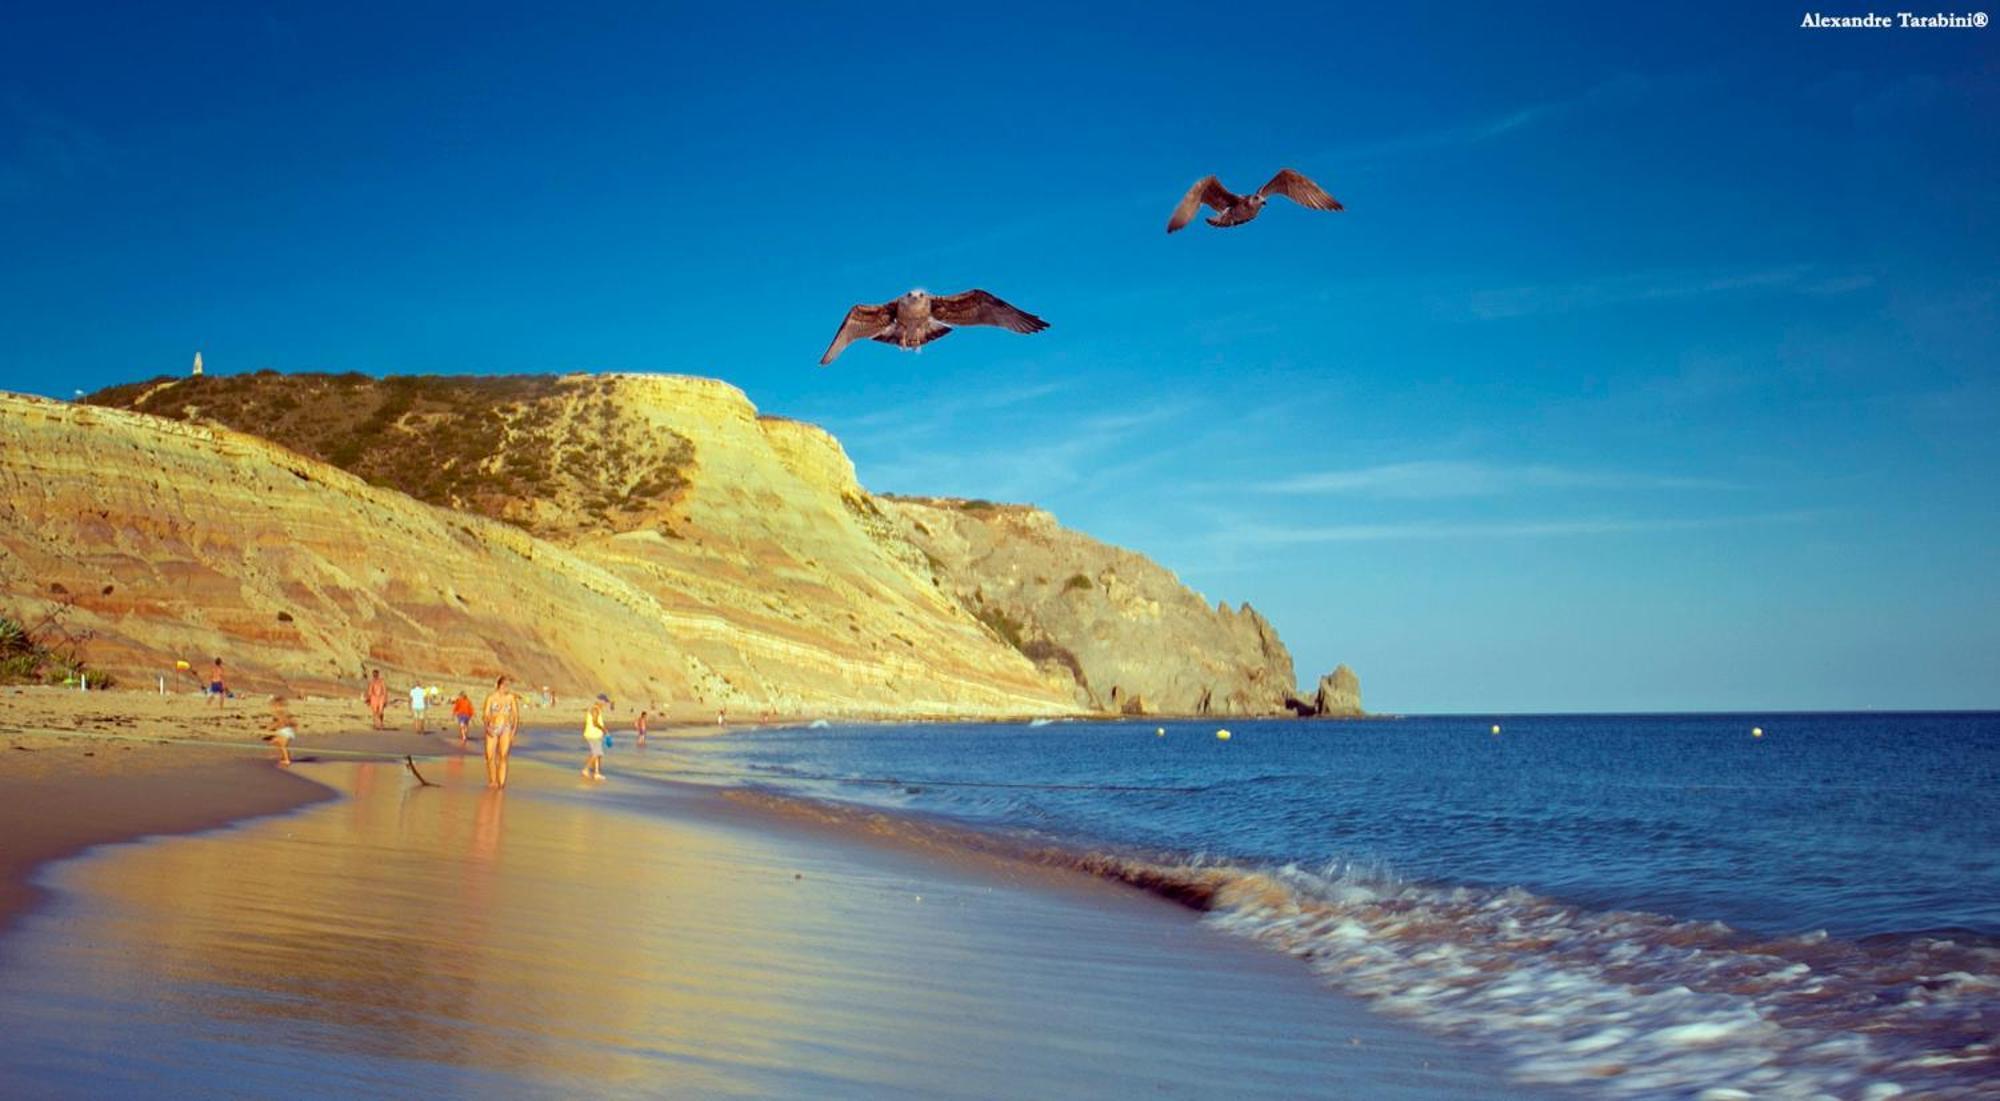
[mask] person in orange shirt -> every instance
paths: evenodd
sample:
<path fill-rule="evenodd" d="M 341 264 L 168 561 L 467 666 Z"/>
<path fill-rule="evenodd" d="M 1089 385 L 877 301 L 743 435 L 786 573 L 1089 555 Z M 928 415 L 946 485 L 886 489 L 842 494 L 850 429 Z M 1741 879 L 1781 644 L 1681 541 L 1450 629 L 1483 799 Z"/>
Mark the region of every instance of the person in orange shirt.
<path fill-rule="evenodd" d="M 465 692 L 461 691 L 452 704 L 452 713 L 458 724 L 460 733 L 459 744 L 462 748 L 468 744 L 469 727 L 475 712 L 473 703 Z"/>

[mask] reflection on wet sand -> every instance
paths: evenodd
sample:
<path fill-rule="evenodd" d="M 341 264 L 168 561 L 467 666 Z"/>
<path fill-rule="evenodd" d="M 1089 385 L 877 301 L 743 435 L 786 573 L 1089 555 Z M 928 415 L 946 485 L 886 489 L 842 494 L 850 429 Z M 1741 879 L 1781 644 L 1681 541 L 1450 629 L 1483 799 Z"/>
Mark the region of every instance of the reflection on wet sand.
<path fill-rule="evenodd" d="M 343 801 L 218 833 L 111 849 L 60 868 L 57 902 L 0 947 L 0 1028 L 14 1039 L 0 1065 L 0 1093 L 211 1092 L 346 1094 L 478 1089 L 500 1094 L 1046 1096 L 1114 1092 L 1289 1097 L 1349 1093 L 1359 1078 L 1372 1096 L 1495 1096 L 1487 1071 L 1332 1000 L 1275 956 L 1222 940 L 1171 908 L 1124 896 L 1068 897 L 1020 891 L 841 846 L 630 809 L 645 793 L 578 790 L 550 768 L 523 767 L 505 793 L 484 789 L 476 763 L 444 761 L 441 788 L 410 784 L 399 764 L 319 765 L 311 774 L 348 793 Z"/>

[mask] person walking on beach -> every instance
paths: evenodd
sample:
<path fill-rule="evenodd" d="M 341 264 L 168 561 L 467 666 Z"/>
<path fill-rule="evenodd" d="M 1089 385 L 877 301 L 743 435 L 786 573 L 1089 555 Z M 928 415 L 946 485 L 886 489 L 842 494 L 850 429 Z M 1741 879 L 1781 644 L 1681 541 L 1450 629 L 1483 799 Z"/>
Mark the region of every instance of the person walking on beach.
<path fill-rule="evenodd" d="M 606 734 L 603 715 L 606 699 L 602 694 L 588 706 L 584 722 L 583 735 L 587 751 L 587 758 L 581 774 L 586 778 L 599 781 L 603 781 L 602 764 Z"/>
<path fill-rule="evenodd" d="M 635 720 L 636 746 L 643 748 L 646 743 L 648 724 L 648 713 L 642 710 Z"/>
<path fill-rule="evenodd" d="M 208 691 L 209 695 L 219 708 L 226 707 L 227 691 L 223 661 L 218 655 L 213 661 L 209 678 Z"/>
<path fill-rule="evenodd" d="M 386 730 L 384 714 L 388 701 L 388 691 L 380 670 L 376 668 L 373 672 L 367 688 L 365 698 L 373 719 L 373 728 L 377 730 Z"/>
<path fill-rule="evenodd" d="M 427 690 L 420 685 L 410 688 L 410 704 L 413 716 L 413 724 L 415 732 L 420 735 L 426 733 Z"/>
<path fill-rule="evenodd" d="M 459 746 L 464 747 L 468 740 L 470 723 L 474 715 L 474 708 L 468 694 L 462 690 L 452 704 L 452 713 L 457 722 L 459 730 Z"/>
<path fill-rule="evenodd" d="M 283 696 L 273 696 L 270 705 L 272 713 L 267 728 L 270 732 L 263 739 L 272 742 L 279 754 L 278 767 L 289 767 L 292 762 L 289 752 L 289 746 L 295 736 L 295 726 L 290 716 Z"/>
<path fill-rule="evenodd" d="M 484 730 L 484 752 L 489 788 L 505 788 L 507 772 L 507 760 L 519 723 L 520 701 L 509 686 L 509 678 L 503 674 L 497 678 L 495 690 L 488 695 L 481 710 Z"/>

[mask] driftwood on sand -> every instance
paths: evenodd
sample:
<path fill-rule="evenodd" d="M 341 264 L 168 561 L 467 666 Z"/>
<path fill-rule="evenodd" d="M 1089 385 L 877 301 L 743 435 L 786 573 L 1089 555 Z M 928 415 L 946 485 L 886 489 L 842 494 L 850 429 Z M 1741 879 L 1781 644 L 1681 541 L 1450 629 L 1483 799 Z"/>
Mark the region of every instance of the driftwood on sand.
<path fill-rule="evenodd" d="M 421 785 L 426 787 L 433 786 L 441 786 L 425 779 L 417 768 L 411 755 L 406 754 L 405 759 L 406 765 L 411 773 L 418 779 Z"/>

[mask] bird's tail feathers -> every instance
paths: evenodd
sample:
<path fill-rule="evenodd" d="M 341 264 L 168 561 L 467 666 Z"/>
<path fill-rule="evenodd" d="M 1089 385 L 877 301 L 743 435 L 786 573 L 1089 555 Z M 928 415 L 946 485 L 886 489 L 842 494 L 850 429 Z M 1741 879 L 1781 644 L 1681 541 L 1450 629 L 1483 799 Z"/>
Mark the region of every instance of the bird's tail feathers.
<path fill-rule="evenodd" d="M 931 321 L 928 327 L 912 341 L 906 340 L 901 325 L 872 339 L 885 343 L 892 344 L 911 349 L 916 349 L 951 332 L 953 327 L 936 321 Z"/>

